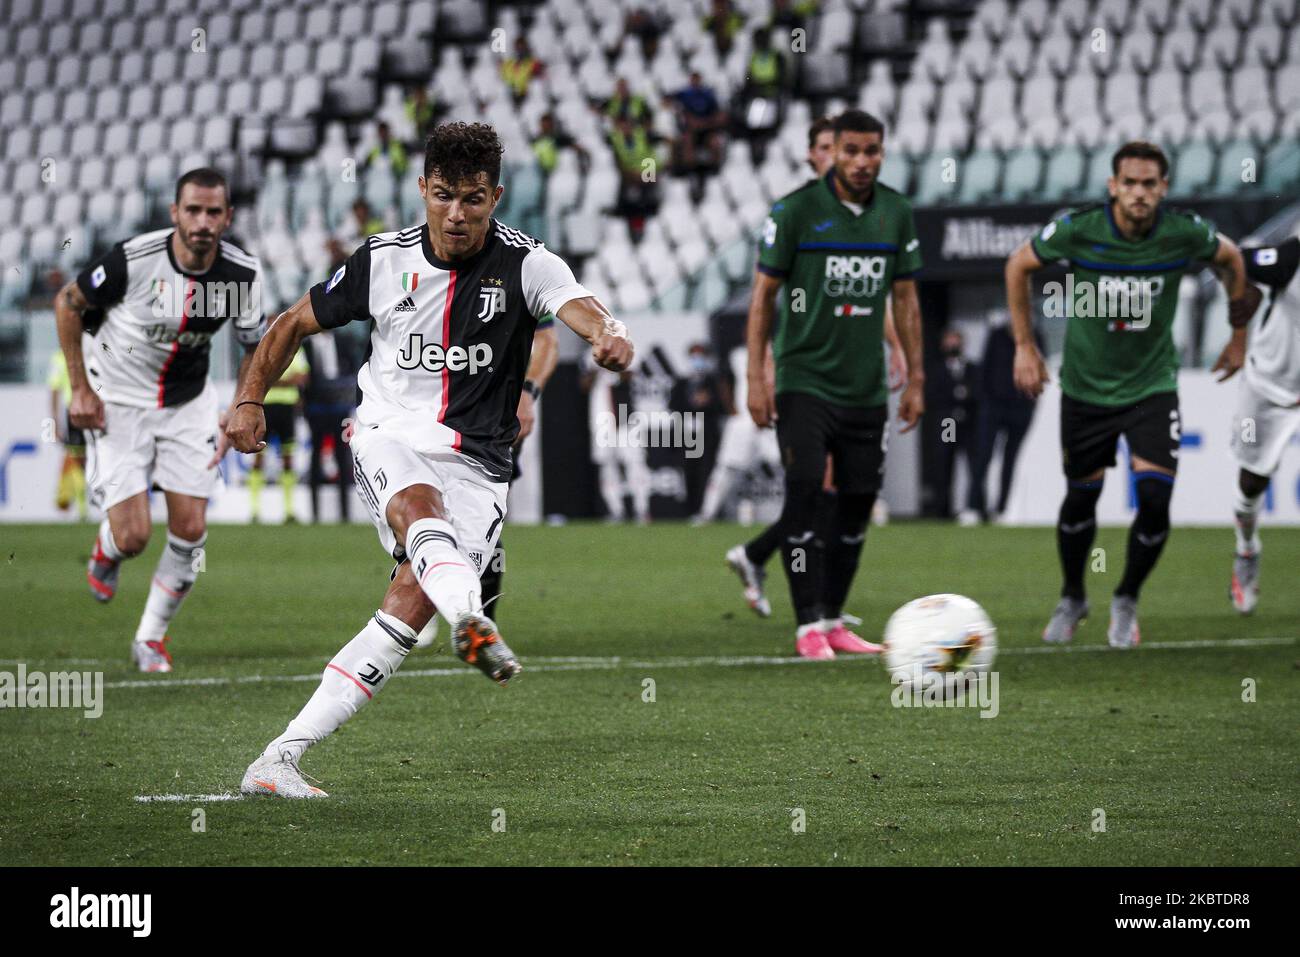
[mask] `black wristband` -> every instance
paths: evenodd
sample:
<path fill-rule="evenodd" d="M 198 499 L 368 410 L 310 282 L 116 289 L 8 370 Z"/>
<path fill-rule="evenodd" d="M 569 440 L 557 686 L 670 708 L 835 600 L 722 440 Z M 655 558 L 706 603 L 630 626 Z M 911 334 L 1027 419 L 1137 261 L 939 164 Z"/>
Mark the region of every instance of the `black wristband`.
<path fill-rule="evenodd" d="M 1245 294 L 1241 298 L 1229 301 L 1229 325 L 1235 329 L 1247 326 L 1263 298 L 1262 294 L 1256 286 L 1248 282 Z"/>
<path fill-rule="evenodd" d="M 523 391 L 526 392 L 536 400 L 540 397 L 542 390 L 534 380 L 528 379 L 523 382 Z"/>
<path fill-rule="evenodd" d="M 251 400 L 245 400 L 237 403 L 236 408 L 237 409 L 243 405 L 247 404 L 251 404 L 256 405 L 264 409 L 264 403 L 258 402 Z"/>

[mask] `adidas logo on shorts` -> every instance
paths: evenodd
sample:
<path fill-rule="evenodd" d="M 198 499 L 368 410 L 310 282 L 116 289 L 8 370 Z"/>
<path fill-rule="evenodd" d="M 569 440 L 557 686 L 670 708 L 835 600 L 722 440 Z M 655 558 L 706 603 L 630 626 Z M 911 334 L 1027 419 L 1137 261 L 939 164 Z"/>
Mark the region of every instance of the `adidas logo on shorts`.
<path fill-rule="evenodd" d="M 399 304 L 394 308 L 394 312 L 412 312 L 416 311 L 416 307 L 411 297 L 408 296 Z"/>

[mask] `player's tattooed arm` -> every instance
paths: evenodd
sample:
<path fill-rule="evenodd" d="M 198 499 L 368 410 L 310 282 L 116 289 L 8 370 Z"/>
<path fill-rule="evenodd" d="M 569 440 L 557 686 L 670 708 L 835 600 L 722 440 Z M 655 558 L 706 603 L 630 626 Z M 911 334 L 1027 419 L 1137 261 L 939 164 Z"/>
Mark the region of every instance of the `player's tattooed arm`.
<path fill-rule="evenodd" d="M 1229 320 L 1232 327 L 1232 335 L 1212 368 L 1212 372 L 1222 372 L 1217 381 L 1222 382 L 1230 378 L 1244 365 L 1247 340 L 1247 325 L 1262 300 L 1262 294 L 1256 286 L 1248 280 L 1244 260 L 1239 248 L 1226 236 L 1219 234 L 1219 242 L 1212 264 L 1216 275 L 1227 291 L 1229 299 Z"/>
<path fill-rule="evenodd" d="M 746 331 L 748 360 L 747 367 L 748 399 L 749 413 L 759 427 L 769 427 L 776 420 L 774 390 L 766 374 L 766 367 L 777 292 L 784 279 L 756 269 L 752 289 Z"/>
<path fill-rule="evenodd" d="M 67 283 L 55 298 L 56 325 L 60 345 L 65 357 L 72 394 L 69 415 L 73 425 L 79 428 L 104 429 L 104 405 L 90 385 L 85 369 L 81 341 L 84 325 L 84 315 L 91 305 L 74 279 Z"/>
<path fill-rule="evenodd" d="M 1030 397 L 1037 397 L 1050 379 L 1044 360 L 1035 342 L 1030 307 L 1030 274 L 1043 266 L 1030 241 L 1026 241 L 1010 255 L 1004 271 L 1008 309 L 1010 314 L 1012 331 L 1016 346 L 1014 359 L 1013 376 L 1016 387 Z"/>
<path fill-rule="evenodd" d="M 907 384 L 900 398 L 899 417 L 907 425 L 900 431 L 907 432 L 916 427 L 924 410 L 924 382 L 921 319 L 918 294 L 915 281 L 911 279 L 897 279 L 892 285 L 891 303 L 896 331 L 911 371 Z"/>
<path fill-rule="evenodd" d="M 240 452 L 259 452 L 265 448 L 266 423 L 262 404 L 269 387 L 280 379 L 293 360 L 304 338 L 322 331 L 311 304 L 310 294 L 306 294 L 271 324 L 252 355 L 242 366 L 242 378 L 235 395 L 226 431 L 230 445 Z"/>
<path fill-rule="evenodd" d="M 625 325 L 612 317 L 606 307 L 595 297 L 590 296 L 570 300 L 556 311 L 555 316 L 592 346 L 592 357 L 596 364 L 610 371 L 620 372 L 625 370 L 631 365 L 634 355 L 634 349 Z"/>

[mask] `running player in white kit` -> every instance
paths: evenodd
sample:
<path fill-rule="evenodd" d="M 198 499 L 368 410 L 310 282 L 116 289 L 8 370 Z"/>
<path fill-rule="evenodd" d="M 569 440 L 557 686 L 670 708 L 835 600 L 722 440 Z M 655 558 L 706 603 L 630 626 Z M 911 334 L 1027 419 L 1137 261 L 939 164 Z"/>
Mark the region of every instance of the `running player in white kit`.
<path fill-rule="evenodd" d="M 155 487 L 164 493 L 168 515 L 167 545 L 155 571 L 131 655 L 142 672 L 169 672 L 173 668 L 166 630 L 196 580 L 206 535 L 206 508 L 226 446 L 220 430 L 217 393 L 208 378 L 210 339 L 228 319 L 245 351 L 240 378 L 263 329 L 258 259 L 222 237 L 233 217 L 226 180 L 215 169 L 199 168 L 180 177 L 171 211 L 174 228 L 147 233 L 119 243 L 65 286 L 55 300 L 56 322 L 72 388 L 69 416 L 73 425 L 86 431 L 90 501 L 106 513 L 92 551 L 86 577 L 93 597 L 104 603 L 114 598 L 122 562 L 143 552 L 152 532 L 148 492 Z"/>
<path fill-rule="evenodd" d="M 325 792 L 305 781 L 297 765 L 305 749 L 330 734 L 379 692 L 412 649 L 435 611 L 450 623 L 456 655 L 504 685 L 521 667 L 483 608 L 479 576 L 494 550 L 505 515 L 512 446 L 519 431 L 517 412 L 538 319 L 550 312 L 592 345 L 592 357 L 601 367 L 619 372 L 631 363 L 634 351 L 625 329 L 574 276 L 566 264 L 537 241 L 491 218 L 504 189 L 499 182 L 502 147 L 492 126 L 451 122 L 435 128 L 428 138 L 420 186 L 427 221 L 400 231 L 370 236 L 326 282 L 317 285 L 271 325 L 255 354 L 226 433 L 237 450 L 254 453 L 264 447 L 266 425 L 261 403 L 268 387 L 280 378 L 305 337 L 352 321 L 373 322 L 370 355 L 357 376 L 362 396 L 351 441 L 358 491 L 367 502 L 384 548 L 398 562 L 382 605 L 362 629 L 327 665 L 320 685 L 301 712 L 246 770 L 240 791 L 291 798 L 325 797 Z"/>
<path fill-rule="evenodd" d="M 1261 545 L 1257 527 L 1260 504 L 1289 441 L 1300 428 L 1300 280 L 1295 279 L 1300 257 L 1300 238 L 1294 235 L 1277 245 L 1242 248 L 1248 279 L 1271 290 L 1268 302 L 1251 333 L 1233 426 L 1232 447 L 1240 468 L 1235 512 L 1236 550 L 1229 595 L 1238 612 L 1250 614 L 1258 602 Z"/>

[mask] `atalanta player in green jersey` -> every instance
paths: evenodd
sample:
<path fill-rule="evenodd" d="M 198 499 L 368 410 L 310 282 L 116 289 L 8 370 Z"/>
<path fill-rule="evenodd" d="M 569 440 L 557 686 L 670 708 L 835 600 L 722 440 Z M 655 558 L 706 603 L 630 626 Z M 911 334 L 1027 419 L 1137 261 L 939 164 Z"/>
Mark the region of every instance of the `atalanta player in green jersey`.
<path fill-rule="evenodd" d="M 877 650 L 844 627 L 841 610 L 857 569 L 868 520 L 880 486 L 887 440 L 887 381 L 884 336 L 886 301 L 892 297 L 894 324 L 905 351 L 910 377 L 900 399 L 899 416 L 910 430 L 924 411 L 919 308 L 914 277 L 922 263 L 909 200 L 877 180 L 884 157 L 884 127 L 874 116 L 850 109 L 833 120 L 835 163 L 827 175 L 787 195 L 774 205 L 762 231 L 747 329 L 749 411 L 761 428 L 775 422 L 785 475 L 785 501 L 780 521 L 783 557 L 797 620 L 796 651 L 806 658 L 829 659 L 838 651 L 864 654 Z M 829 452 L 837 489 L 834 515 L 825 542 L 818 541 L 815 515 Z M 780 325 L 773 343 L 775 389 L 766 381 L 764 362 L 779 287 L 785 286 Z"/>
<path fill-rule="evenodd" d="M 1045 311 L 1068 319 L 1061 374 L 1061 441 L 1067 490 L 1058 518 L 1057 541 L 1063 576 L 1062 596 L 1042 637 L 1048 642 L 1067 643 L 1089 611 L 1082 578 L 1096 531 L 1095 511 L 1107 468 L 1116 465 L 1117 438 L 1123 434 L 1128 444 L 1138 505 L 1129 536 L 1124 574 L 1112 598 L 1108 638 L 1111 647 L 1128 648 L 1138 643 L 1137 600 L 1142 585 L 1154 567 L 1170 532 L 1169 509 L 1181 437 L 1176 375 L 1178 359 L 1171 336 L 1180 280 L 1195 261 L 1210 262 L 1230 295 L 1233 336 L 1213 368 L 1228 378 L 1244 364 L 1246 325 L 1261 297 L 1247 281 L 1242 256 L 1235 244 L 1194 213 L 1160 207 L 1169 185 L 1167 158 L 1157 145 L 1131 141 L 1113 155 L 1108 203 L 1080 208 L 1058 217 L 1011 255 L 1005 268 L 1008 299 L 1017 346 L 1014 373 L 1017 386 L 1029 395 L 1038 396 L 1049 377 L 1032 335 L 1027 278 L 1031 272 L 1059 259 L 1069 263 L 1066 283 L 1048 287 Z"/>

